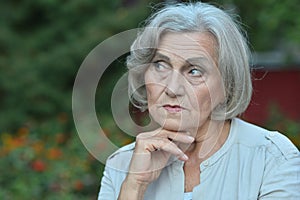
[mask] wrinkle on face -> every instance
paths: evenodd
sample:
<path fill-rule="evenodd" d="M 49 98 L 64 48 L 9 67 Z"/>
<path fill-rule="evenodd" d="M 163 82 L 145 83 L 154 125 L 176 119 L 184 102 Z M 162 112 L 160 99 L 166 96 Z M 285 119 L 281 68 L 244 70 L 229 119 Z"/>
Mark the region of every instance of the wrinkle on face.
<path fill-rule="evenodd" d="M 151 62 L 160 61 L 165 65 L 168 73 L 161 75 L 164 71 L 157 71 L 151 63 L 145 73 L 145 80 L 147 95 L 149 112 L 153 119 L 163 127 L 176 130 L 187 130 L 200 127 L 208 120 L 213 110 L 216 106 L 224 101 L 225 97 L 222 78 L 218 69 L 217 62 L 218 58 L 215 49 L 216 42 L 213 36 L 208 33 L 198 33 L 193 32 L 189 33 L 168 33 L 163 36 L 160 42 L 156 54 Z M 179 104 L 187 109 L 180 113 L 176 114 L 170 114 L 161 106 L 167 103 Z M 203 71 L 203 75 L 198 79 L 190 75 L 188 70 L 192 66 L 196 66 Z M 170 95 L 172 91 L 174 95 Z"/>

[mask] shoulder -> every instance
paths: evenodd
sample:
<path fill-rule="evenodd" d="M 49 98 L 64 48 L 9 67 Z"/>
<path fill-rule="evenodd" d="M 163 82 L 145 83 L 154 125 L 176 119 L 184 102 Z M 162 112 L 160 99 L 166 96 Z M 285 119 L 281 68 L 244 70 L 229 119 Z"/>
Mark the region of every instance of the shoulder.
<path fill-rule="evenodd" d="M 248 147 L 253 148 L 261 148 L 265 149 L 267 154 L 273 155 L 275 157 L 284 159 L 288 159 L 292 157 L 299 157 L 299 151 L 291 141 L 284 135 L 276 131 L 271 131 L 266 129 L 244 121 L 236 118 L 232 122 L 233 127 L 232 128 L 235 135 L 235 142 Z"/>
<path fill-rule="evenodd" d="M 109 156 L 106 162 L 106 167 L 114 169 L 120 171 L 124 171 L 125 173 L 128 169 L 133 152 L 133 151 L 135 147 L 135 142 L 133 143 L 131 143 L 122 147 Z"/>

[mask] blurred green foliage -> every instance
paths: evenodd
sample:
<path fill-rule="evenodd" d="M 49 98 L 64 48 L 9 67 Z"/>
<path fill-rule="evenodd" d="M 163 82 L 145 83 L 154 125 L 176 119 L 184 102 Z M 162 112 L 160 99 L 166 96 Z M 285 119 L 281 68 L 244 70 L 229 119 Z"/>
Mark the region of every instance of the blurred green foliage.
<path fill-rule="evenodd" d="M 121 31 L 137 27 L 139 22 L 145 18 L 147 14 L 147 2 L 141 1 L 134 6 L 127 7 L 119 0 L 110 1 L 106 0 L 102 1 L 86 1 L 80 0 L 64 1 L 46 0 L 40 1 L 25 0 L 21 1 L 1 1 L 0 12 L 1 24 L 0 36 L 0 131 L 13 131 L 25 123 L 30 126 L 34 126 L 44 121 L 54 117 L 61 113 L 67 113 L 70 117 L 71 111 L 71 98 L 72 88 L 76 73 L 85 57 L 95 46 L 105 39 Z M 112 70 L 111 75 L 113 78 L 115 72 L 117 70 Z"/>
<path fill-rule="evenodd" d="M 103 165 L 91 157 L 78 138 L 72 121 L 71 102 L 72 89 L 77 71 L 85 57 L 94 47 L 107 38 L 121 31 L 136 27 L 149 14 L 148 1 L 139 1 L 134 4 L 119 0 L 86 1 L 80 0 L 65 1 L 47 0 L 38 1 L 28 0 L 0 1 L 0 135 L 0 166 L 2 173 L 0 177 L 0 199 L 95 199 L 99 188 Z M 121 67 L 117 63 L 112 65 L 106 74 L 104 81 L 106 90 L 101 91 L 101 95 L 109 97 L 113 83 L 125 68 Z M 97 103 L 99 109 L 109 110 L 110 98 L 98 98 Z M 126 144 L 125 139 L 117 138 L 115 132 L 118 131 L 114 125 L 107 125 L 113 128 L 108 132 L 115 140 L 119 139 L 119 145 Z M 63 136 L 66 140 L 60 143 L 54 139 Z M 27 130 L 25 135 L 18 130 Z"/>
<path fill-rule="evenodd" d="M 280 110 L 279 106 L 275 104 L 270 104 L 269 109 L 269 114 L 268 119 L 264 125 L 267 129 L 271 130 L 275 130 L 280 132 L 286 135 L 296 146 L 300 151 L 300 125 L 299 121 L 294 120 L 290 119 L 286 116 L 282 110 Z"/>
<path fill-rule="evenodd" d="M 103 166 L 99 166 L 97 161 L 90 155 L 82 149 L 82 145 L 78 137 L 67 138 L 65 134 L 61 133 L 57 133 L 50 135 L 45 135 L 37 137 L 37 133 L 31 132 L 26 127 L 22 127 L 14 134 L 2 133 L 0 139 L 0 169 L 2 173 L 0 180 L 0 199 L 10 200 L 17 199 L 91 199 L 95 199 L 97 195 L 99 179 Z"/>
<path fill-rule="evenodd" d="M 254 51 L 270 51 L 274 49 L 288 48 L 292 45 L 299 47 L 300 45 L 300 38 L 299 34 L 300 30 L 300 19 L 299 15 L 300 5 L 299 0 L 287 0 L 283 1 L 271 0 L 253 0 L 248 2 L 241 0 L 221 0 L 216 2 L 218 2 L 226 8 L 239 15 L 241 18 L 249 37 L 250 43 L 252 46 Z"/>

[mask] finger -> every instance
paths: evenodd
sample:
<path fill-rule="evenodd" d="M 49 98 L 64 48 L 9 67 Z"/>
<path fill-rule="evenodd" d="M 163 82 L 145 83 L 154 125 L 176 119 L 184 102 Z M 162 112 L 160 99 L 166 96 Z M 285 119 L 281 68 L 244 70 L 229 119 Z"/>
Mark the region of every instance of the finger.
<path fill-rule="evenodd" d="M 143 138 L 139 138 L 136 142 L 135 154 L 145 155 L 146 152 L 146 154 L 151 153 L 162 153 L 161 151 L 171 154 L 184 161 L 188 160 L 188 158 L 186 154 L 174 143 L 168 139 L 166 138 L 161 138 L 155 137 L 157 138 L 149 138 L 147 139 Z"/>
<path fill-rule="evenodd" d="M 158 137 L 167 138 L 171 141 L 175 141 L 184 143 L 188 143 L 188 144 L 193 142 L 194 141 L 194 137 L 190 136 L 189 133 L 185 132 L 176 132 L 163 129 L 157 129 L 155 135 L 152 135 Z"/>
<path fill-rule="evenodd" d="M 190 136 L 185 133 L 179 132 L 174 132 L 172 133 L 167 133 L 167 137 L 170 141 L 174 141 L 184 143 L 190 144 L 191 143 L 194 141 L 194 137 Z"/>
<path fill-rule="evenodd" d="M 148 139 L 158 137 L 163 138 L 167 138 L 171 141 L 175 141 L 184 143 L 188 143 L 189 144 L 193 142 L 195 138 L 187 134 L 190 134 L 186 132 L 177 132 L 164 129 L 160 128 L 155 130 L 154 131 L 142 133 L 137 136 L 139 138 L 144 139 Z"/>
<path fill-rule="evenodd" d="M 164 151 L 169 153 L 175 156 L 181 160 L 185 160 L 184 161 L 188 160 L 188 158 L 186 154 L 174 143 L 171 141 L 167 139 L 160 139 L 154 144 L 153 145 L 155 149 L 159 149 L 160 151 Z"/>

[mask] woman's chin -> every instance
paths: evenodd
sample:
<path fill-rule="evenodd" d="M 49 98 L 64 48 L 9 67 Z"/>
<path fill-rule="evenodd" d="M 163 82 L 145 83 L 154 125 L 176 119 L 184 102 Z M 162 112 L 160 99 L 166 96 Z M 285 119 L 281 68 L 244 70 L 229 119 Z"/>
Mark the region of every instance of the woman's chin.
<path fill-rule="evenodd" d="M 166 115 L 166 113 L 162 113 L 156 112 L 158 113 L 153 113 L 153 115 L 150 115 L 152 119 L 153 120 L 161 127 L 164 129 L 177 132 L 183 132 L 193 130 L 197 127 L 199 127 L 199 124 L 195 123 L 198 121 L 196 120 L 191 120 L 193 117 L 185 115 Z"/>
<path fill-rule="evenodd" d="M 177 132 L 185 132 L 190 130 L 193 129 L 193 125 L 192 127 L 191 125 L 181 121 L 175 120 L 167 120 L 163 123 L 159 123 L 163 129 L 164 129 Z"/>

